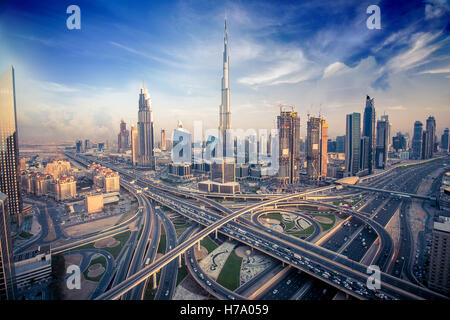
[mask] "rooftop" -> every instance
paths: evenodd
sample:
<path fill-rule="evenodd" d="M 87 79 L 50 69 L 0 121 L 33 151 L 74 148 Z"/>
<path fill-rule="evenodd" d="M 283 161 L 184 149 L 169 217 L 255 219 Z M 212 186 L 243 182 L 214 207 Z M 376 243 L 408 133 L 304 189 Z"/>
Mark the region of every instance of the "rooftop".
<path fill-rule="evenodd" d="M 435 221 L 434 224 L 434 230 L 450 233 L 450 218 L 448 217 L 439 216 L 439 221 Z"/>

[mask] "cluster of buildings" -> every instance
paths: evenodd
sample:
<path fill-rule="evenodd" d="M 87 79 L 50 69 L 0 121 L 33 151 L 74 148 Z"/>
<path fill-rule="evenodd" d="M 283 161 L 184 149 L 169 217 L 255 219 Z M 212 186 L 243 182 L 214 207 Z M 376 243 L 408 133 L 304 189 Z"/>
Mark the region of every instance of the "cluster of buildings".
<path fill-rule="evenodd" d="M 383 169 L 387 166 L 387 161 L 390 137 L 390 127 L 389 120 L 387 115 L 383 115 L 380 120 L 376 120 L 376 115 L 374 103 L 374 98 L 366 96 L 366 104 L 363 117 L 362 128 L 361 127 L 361 114 L 355 112 L 346 116 L 345 154 L 345 176 L 360 176 L 374 173 L 374 169 Z"/>
<path fill-rule="evenodd" d="M 412 159 L 428 159 L 432 157 L 434 153 L 438 152 L 438 146 L 436 136 L 436 122 L 434 117 L 430 116 L 426 121 L 426 128 L 424 131 L 422 122 L 418 121 L 414 122 L 414 130 L 412 142 Z"/>
<path fill-rule="evenodd" d="M 102 166 L 94 162 L 89 165 L 88 170 L 89 178 L 94 182 L 94 187 L 101 191 L 105 193 L 117 192 L 120 191 L 120 178 L 118 173 L 108 168 Z"/>
<path fill-rule="evenodd" d="M 76 181 L 73 175 L 71 175 L 72 171 L 69 161 L 60 160 L 56 160 L 47 164 L 44 172 L 31 172 L 23 171 L 21 175 L 21 184 L 24 191 L 37 196 L 50 196 L 59 201 L 67 200 L 76 197 L 77 193 Z"/>

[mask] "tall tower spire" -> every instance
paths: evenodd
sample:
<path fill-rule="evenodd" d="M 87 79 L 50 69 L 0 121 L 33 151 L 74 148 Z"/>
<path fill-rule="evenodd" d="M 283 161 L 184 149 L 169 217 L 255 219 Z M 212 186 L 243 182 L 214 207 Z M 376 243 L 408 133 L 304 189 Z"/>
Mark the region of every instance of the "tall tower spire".
<path fill-rule="evenodd" d="M 226 147 L 226 142 L 225 137 L 227 129 L 231 129 L 231 123 L 230 100 L 229 75 L 229 64 L 228 41 L 228 32 L 227 21 L 225 17 L 224 41 L 223 64 L 222 90 L 222 96 L 220 108 L 219 127 L 220 132 L 223 138 L 223 142 L 224 150 Z"/>

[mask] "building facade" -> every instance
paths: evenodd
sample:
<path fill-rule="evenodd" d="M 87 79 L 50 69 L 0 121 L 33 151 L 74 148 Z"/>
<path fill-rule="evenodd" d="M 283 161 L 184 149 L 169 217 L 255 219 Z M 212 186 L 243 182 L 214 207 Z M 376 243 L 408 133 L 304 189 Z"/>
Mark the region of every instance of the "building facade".
<path fill-rule="evenodd" d="M 428 286 L 432 289 L 442 292 L 446 294 L 450 294 L 450 218 L 446 217 L 440 217 L 439 220 L 434 222 L 434 227 L 432 233 L 432 241 L 430 253 L 430 261 L 428 273 Z"/>
<path fill-rule="evenodd" d="M 414 126 L 412 144 L 412 159 L 413 159 L 417 160 L 422 158 L 422 144 L 423 130 L 423 126 L 422 122 L 418 121 L 415 121 Z"/>
<path fill-rule="evenodd" d="M 133 125 L 132 127 L 131 125 L 131 142 L 132 160 L 132 164 L 133 166 L 137 166 L 138 165 L 139 153 L 139 138 L 138 127 Z"/>
<path fill-rule="evenodd" d="M 375 166 L 374 162 L 376 142 L 375 137 L 376 137 L 375 133 L 375 121 L 376 117 L 374 103 L 374 98 L 370 98 L 370 96 L 366 96 L 366 104 L 364 112 L 363 129 L 362 136 L 365 136 L 369 138 L 368 143 L 369 141 L 368 152 L 368 157 L 367 162 L 363 162 L 363 167 L 360 169 L 368 169 L 368 174 L 372 174 Z"/>
<path fill-rule="evenodd" d="M 221 100 L 221 104 L 219 110 L 219 132 L 221 136 L 223 147 L 223 156 L 231 156 L 233 155 L 226 155 L 226 147 L 227 143 L 226 136 L 226 131 L 231 128 L 231 122 L 230 99 L 229 74 L 229 63 L 228 40 L 228 35 L 227 22 L 225 19 L 224 51 L 223 52 L 223 70 Z"/>
<path fill-rule="evenodd" d="M 300 182 L 300 117 L 293 106 L 290 111 L 285 111 L 282 106 L 280 109 L 280 114 L 277 118 L 277 127 L 279 131 L 279 167 L 278 178 L 282 184 L 291 184 Z"/>
<path fill-rule="evenodd" d="M 129 144 L 129 132 L 126 127 L 126 124 L 124 120 L 121 120 L 120 127 L 120 131 L 118 135 L 118 152 L 121 153 L 125 152 L 130 149 Z"/>
<path fill-rule="evenodd" d="M 447 152 L 449 151 L 449 128 L 446 128 L 444 131 L 443 135 L 441 137 L 441 150 L 446 153 Z"/>
<path fill-rule="evenodd" d="M 361 140 L 361 117 L 360 113 L 353 113 L 347 115 L 346 120 L 346 132 L 345 155 L 345 170 L 347 176 L 351 176 L 355 175 L 359 172 L 360 166 L 360 158 L 361 154 L 360 150 Z"/>
<path fill-rule="evenodd" d="M 163 128 L 161 131 L 161 151 L 166 151 L 167 149 L 167 143 L 166 132 Z"/>
<path fill-rule="evenodd" d="M 433 157 L 433 154 L 437 151 L 436 146 L 437 148 L 436 141 L 436 121 L 434 117 L 433 116 L 429 116 L 426 121 L 426 129 L 429 133 L 428 140 L 428 153 L 427 158 L 429 158 Z"/>
<path fill-rule="evenodd" d="M 15 295 L 14 274 L 13 251 L 10 229 L 10 217 L 8 211 L 8 203 L 7 196 L 3 193 L 0 192 L 0 300 L 15 300 Z"/>
<path fill-rule="evenodd" d="M 378 169 L 385 169 L 387 162 L 388 152 L 389 130 L 389 123 L 387 119 L 383 120 L 377 120 L 377 133 L 376 146 L 375 167 Z"/>
<path fill-rule="evenodd" d="M 139 166 L 155 170 L 156 162 L 155 164 L 154 147 L 154 138 L 153 123 L 151 105 L 151 99 L 148 93 L 146 88 L 142 88 L 140 92 L 139 99 L 138 125 L 139 141 Z"/>
<path fill-rule="evenodd" d="M 327 176 L 327 164 L 328 156 L 327 152 L 328 140 L 328 125 L 323 118 L 310 117 L 307 123 L 307 137 L 306 144 L 307 172 L 308 178 L 312 180 L 319 180 Z"/>
<path fill-rule="evenodd" d="M 19 162 L 18 136 L 17 127 L 14 68 L 10 67 L 7 71 L 0 75 L 0 192 L 4 193 L 7 197 L 8 205 L 8 211 L 11 216 L 21 224 L 22 201 L 21 192 Z"/>
<path fill-rule="evenodd" d="M 55 199 L 58 201 L 62 201 L 74 198 L 76 195 L 76 181 L 73 176 L 63 176 L 54 181 Z"/>

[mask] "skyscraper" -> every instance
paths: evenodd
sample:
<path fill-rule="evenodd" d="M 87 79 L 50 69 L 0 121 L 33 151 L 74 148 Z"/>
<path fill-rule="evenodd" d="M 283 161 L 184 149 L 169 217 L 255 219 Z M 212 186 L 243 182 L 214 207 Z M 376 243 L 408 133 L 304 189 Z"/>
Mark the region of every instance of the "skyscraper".
<path fill-rule="evenodd" d="M 432 233 L 432 241 L 430 251 L 430 261 L 428 273 L 428 284 L 431 289 L 440 291 L 446 294 L 450 294 L 450 245 L 449 247 L 450 239 L 450 218 L 446 217 L 439 217 L 437 221 L 434 222 L 434 227 Z"/>
<path fill-rule="evenodd" d="M 345 153 L 345 140 L 346 142 L 345 136 L 337 136 L 336 139 L 336 152 L 339 153 Z"/>
<path fill-rule="evenodd" d="M 345 153 L 345 157 L 346 175 L 350 176 L 354 175 L 359 172 L 360 166 L 360 160 L 361 128 L 361 117 L 360 113 L 353 113 L 347 115 L 346 122 L 346 134 Z"/>
<path fill-rule="evenodd" d="M 90 139 L 85 139 L 84 144 L 84 151 L 86 152 L 91 148 L 91 144 L 89 140 Z"/>
<path fill-rule="evenodd" d="M 8 212 L 8 205 L 7 196 L 3 193 L 0 192 L 0 300 L 10 300 L 14 299 L 15 288 L 12 280 L 14 273 L 14 264 L 12 258 L 12 248 L 10 234 L 10 218 Z"/>
<path fill-rule="evenodd" d="M 167 149 L 166 133 L 164 129 L 162 129 L 161 132 L 161 149 L 162 151 L 166 151 Z"/>
<path fill-rule="evenodd" d="M 360 161 L 359 163 L 360 171 L 364 171 L 364 173 L 368 174 L 367 162 L 368 164 L 369 148 L 369 137 L 365 136 L 361 136 L 360 143 Z"/>
<path fill-rule="evenodd" d="M 421 153 L 422 155 L 421 159 L 428 159 L 430 158 L 432 153 L 431 148 L 431 141 L 430 132 L 426 130 L 422 132 L 422 149 Z"/>
<path fill-rule="evenodd" d="M 126 124 L 124 120 L 121 120 L 120 125 L 120 131 L 118 135 L 118 152 L 121 153 L 125 152 L 125 151 L 129 150 L 129 132 L 126 128 Z"/>
<path fill-rule="evenodd" d="M 12 66 L 0 76 L 0 191 L 6 195 L 8 204 L 8 213 L 21 224 L 22 201 L 21 194 L 19 162 L 18 136 L 17 127 L 15 89 L 14 69 Z"/>
<path fill-rule="evenodd" d="M 280 109 L 280 116 L 277 117 L 277 124 L 279 132 L 279 169 L 278 176 L 282 184 L 289 184 L 298 183 L 300 179 L 300 118 L 292 105 L 291 111 L 284 111 L 282 106 Z"/>
<path fill-rule="evenodd" d="M 377 131 L 376 150 L 375 165 L 377 169 L 384 169 L 387 163 L 388 148 L 389 134 L 389 122 L 386 117 L 384 120 L 377 120 Z"/>
<path fill-rule="evenodd" d="M 364 163 L 364 167 L 360 169 L 368 169 L 369 174 L 373 173 L 374 167 L 375 145 L 376 147 L 375 138 L 375 121 L 376 117 L 374 103 L 374 98 L 371 99 L 369 95 L 366 98 L 366 104 L 364 112 L 363 128 L 362 136 L 366 136 L 369 138 L 368 157 L 368 161 Z"/>
<path fill-rule="evenodd" d="M 449 150 L 449 128 L 446 128 L 444 131 L 443 135 L 441 137 L 441 148 L 443 152 L 448 152 Z"/>
<path fill-rule="evenodd" d="M 225 151 L 226 149 L 226 130 L 231 128 L 230 98 L 229 77 L 229 64 L 228 41 L 228 34 L 227 23 L 225 19 L 225 32 L 224 41 L 223 64 L 222 91 L 221 103 L 220 108 L 219 127 L 219 131 L 221 135 L 223 146 L 223 156 L 230 156 L 232 155 L 226 155 Z"/>
<path fill-rule="evenodd" d="M 83 150 L 83 145 L 81 140 L 77 140 L 76 143 L 76 151 L 77 153 L 81 153 Z"/>
<path fill-rule="evenodd" d="M 423 136 L 422 132 L 423 128 L 423 124 L 419 121 L 415 121 L 414 126 L 412 144 L 412 159 L 413 159 L 417 160 L 422 158 L 422 136 Z"/>
<path fill-rule="evenodd" d="M 131 128 L 131 142 L 132 160 L 132 164 L 133 166 L 137 166 L 138 165 L 139 151 L 139 138 L 138 127 L 134 125 L 132 125 Z"/>
<path fill-rule="evenodd" d="M 310 117 L 307 123 L 307 144 L 306 142 L 307 149 L 307 172 L 308 178 L 314 180 L 318 180 L 326 177 L 327 169 L 327 151 L 328 125 L 324 119 L 320 118 Z"/>
<path fill-rule="evenodd" d="M 400 132 L 398 132 L 397 135 L 392 138 L 392 141 L 393 147 L 397 153 L 400 150 L 406 150 L 407 148 L 407 144 L 405 136 Z"/>
<path fill-rule="evenodd" d="M 146 88 L 145 87 L 140 90 L 139 101 L 138 123 L 139 143 L 139 165 L 143 167 L 150 168 L 151 170 L 155 170 L 154 143 L 153 121 L 152 117 L 151 102 L 151 98 L 150 98 Z"/>
<path fill-rule="evenodd" d="M 435 147 L 436 141 L 436 121 L 434 117 L 430 115 L 426 121 L 426 129 L 429 133 L 429 138 L 428 145 L 429 143 L 428 150 L 428 158 L 431 158 L 435 152 L 436 151 Z"/>

